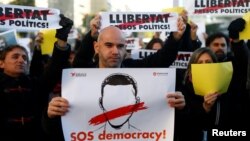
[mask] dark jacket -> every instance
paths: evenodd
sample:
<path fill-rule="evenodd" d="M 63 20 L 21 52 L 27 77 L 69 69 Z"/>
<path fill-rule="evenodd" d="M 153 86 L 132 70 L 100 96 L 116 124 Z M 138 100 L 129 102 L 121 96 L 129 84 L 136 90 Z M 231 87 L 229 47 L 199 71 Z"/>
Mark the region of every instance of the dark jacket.
<path fill-rule="evenodd" d="M 212 129 L 229 130 L 231 129 L 229 127 L 233 128 L 232 127 L 232 119 L 231 117 L 233 112 L 231 111 L 231 107 L 233 107 L 230 103 L 230 93 L 227 93 L 223 94 L 219 97 L 218 98 L 211 111 L 208 113 L 204 110 L 203 105 L 204 98 L 201 96 L 195 94 L 192 83 L 188 81 L 182 91 L 185 96 L 186 100 L 186 103 L 189 109 L 189 114 L 186 118 L 186 122 L 183 126 L 187 129 L 189 128 L 187 127 L 193 127 L 186 131 L 185 135 L 184 133 L 186 139 L 194 141 L 199 141 L 203 139 L 203 129 L 205 132 L 205 130 L 209 132 L 209 135 L 211 135 L 210 132 Z"/>
<path fill-rule="evenodd" d="M 49 62 L 48 67 L 45 71 L 45 76 L 46 80 L 51 80 L 47 82 L 47 88 L 50 94 L 48 102 L 50 101 L 52 97 L 56 96 L 61 95 L 61 84 L 62 70 L 65 68 L 71 68 L 71 66 L 68 60 L 71 50 L 70 45 L 67 46 L 69 47 L 65 50 L 60 50 L 55 43 L 52 56 Z M 62 127 L 61 121 L 61 117 L 57 117 L 52 119 L 48 117 L 47 112 L 48 105 L 47 105 L 43 112 L 42 119 L 42 123 L 43 129 L 45 133 L 48 137 L 47 141 L 64 141 L 64 137 Z"/>
<path fill-rule="evenodd" d="M 15 141 L 19 140 L 32 141 L 36 140 L 39 141 L 43 141 L 43 138 L 41 124 L 41 115 L 43 106 L 45 101 L 43 101 L 46 96 L 42 97 L 39 93 L 39 85 L 40 85 L 36 79 L 33 79 L 26 75 L 23 75 L 17 78 L 11 77 L 1 72 L 0 73 L 0 105 L 2 109 L 0 113 L 1 113 L 0 122 L 0 127 L 1 131 L 0 134 L 1 140 L 6 141 Z"/>
<path fill-rule="evenodd" d="M 177 51 L 179 48 L 179 42 L 177 42 L 172 38 L 174 37 L 170 37 L 170 39 L 166 41 L 163 48 L 153 55 L 150 56 L 142 60 L 125 59 L 122 63 L 122 66 L 128 68 L 141 68 L 164 67 L 169 67 L 175 59 Z M 93 42 L 96 40 L 91 37 L 90 31 L 85 37 L 85 38 L 82 43 L 83 44 L 76 54 L 75 58 L 73 62 L 73 67 L 76 68 L 85 68 L 94 67 L 98 64 L 97 63 L 93 61 L 94 53 Z"/>
<path fill-rule="evenodd" d="M 185 52 L 192 52 L 201 47 L 202 43 L 201 42 L 198 38 L 196 40 L 192 40 L 191 37 L 191 28 L 189 24 L 186 24 L 186 29 L 180 41 L 180 46 L 178 51 Z M 186 69 L 182 68 L 183 69 L 177 68 L 176 71 L 176 90 L 179 91 L 181 89 Z M 173 35 L 171 32 L 170 37 L 174 36 Z"/>

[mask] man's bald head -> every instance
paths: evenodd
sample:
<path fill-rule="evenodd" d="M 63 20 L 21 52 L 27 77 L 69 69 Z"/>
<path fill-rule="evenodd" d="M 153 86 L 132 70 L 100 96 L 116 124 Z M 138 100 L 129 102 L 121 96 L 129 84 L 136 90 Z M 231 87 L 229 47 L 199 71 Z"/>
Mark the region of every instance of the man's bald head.
<path fill-rule="evenodd" d="M 97 41 L 95 44 L 95 53 L 97 53 L 99 58 L 99 63 L 98 63 L 100 68 L 117 68 L 121 67 L 122 62 L 125 57 L 126 51 L 126 42 L 125 37 L 122 31 L 118 28 L 114 26 L 110 26 L 101 30 L 98 37 Z"/>
<path fill-rule="evenodd" d="M 117 27 L 113 26 L 109 26 L 104 28 L 100 31 L 97 41 L 98 41 L 102 40 L 103 36 L 106 36 L 112 34 L 119 36 L 117 37 L 122 37 L 120 38 L 125 40 L 125 36 L 123 32 Z"/>

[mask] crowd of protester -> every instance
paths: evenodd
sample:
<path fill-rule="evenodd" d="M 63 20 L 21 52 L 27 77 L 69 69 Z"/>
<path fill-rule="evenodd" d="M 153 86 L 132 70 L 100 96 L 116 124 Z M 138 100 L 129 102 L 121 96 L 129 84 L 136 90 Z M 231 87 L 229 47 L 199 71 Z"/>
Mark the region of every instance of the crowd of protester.
<path fill-rule="evenodd" d="M 211 136 L 212 129 L 218 129 L 224 131 L 246 131 L 250 128 L 247 123 L 249 113 L 250 93 L 249 81 L 250 77 L 249 41 L 239 40 L 239 32 L 243 31 L 246 25 L 245 19 L 240 18 L 236 19 L 231 22 L 228 28 L 228 35 L 218 32 L 207 37 L 206 43 L 206 47 L 201 47 L 201 43 L 196 34 L 198 26 L 193 22 L 188 23 L 187 11 L 183 11 L 180 15 L 177 22 L 178 31 L 170 33 L 165 42 L 155 36 L 148 44 L 146 49 L 155 49 L 157 52 L 140 60 L 136 60 L 126 57 L 127 53 L 126 48 L 126 41 L 125 37 L 119 28 L 111 26 L 103 29 L 99 32 L 100 24 L 100 17 L 97 16 L 91 20 L 90 25 L 91 29 L 82 40 L 77 42 L 76 47 L 72 47 L 67 42 L 68 35 L 73 25 L 73 21 L 69 18 L 61 14 L 60 21 L 61 29 L 57 29 L 56 34 L 57 40 L 54 45 L 53 52 L 51 56 L 42 55 L 40 45 L 43 41 L 43 34 L 38 34 L 35 40 L 36 42 L 31 62 L 29 62 L 27 50 L 19 45 L 13 45 L 0 50 L 0 107 L 2 107 L 0 121 L 0 136 L 2 141 L 15 141 L 19 140 L 32 141 L 64 141 L 61 117 L 67 114 L 69 110 L 70 104 L 65 98 L 61 97 L 61 82 L 62 70 L 66 68 L 168 68 L 173 64 L 179 51 L 184 51 L 193 52 L 188 64 L 187 69 L 177 69 L 176 78 L 176 91 L 171 93 L 166 94 L 166 102 L 172 107 L 176 109 L 175 118 L 174 141 L 201 141 L 205 138 L 208 141 L 218 140 L 219 139 Z M 226 94 L 215 92 L 202 96 L 195 94 L 193 86 L 191 70 L 191 64 L 213 63 L 231 61 L 233 65 L 233 76 Z M 239 138 L 239 141 L 248 139 L 245 138 Z"/>

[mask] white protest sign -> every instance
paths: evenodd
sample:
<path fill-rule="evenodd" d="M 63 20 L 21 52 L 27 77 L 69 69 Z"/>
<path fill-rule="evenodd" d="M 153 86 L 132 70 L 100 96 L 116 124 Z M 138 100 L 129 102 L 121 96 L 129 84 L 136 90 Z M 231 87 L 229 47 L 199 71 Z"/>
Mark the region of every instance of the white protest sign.
<path fill-rule="evenodd" d="M 59 24 L 60 16 L 59 18 L 60 11 L 56 9 L 46 8 L 42 8 L 27 6 L 7 5 L 0 5 L 0 28 L 17 29 L 15 30 L 22 31 L 31 30 L 50 29 L 56 29 L 61 27 Z"/>
<path fill-rule="evenodd" d="M 73 27 L 72 29 L 71 27 L 70 33 L 68 35 L 68 39 L 77 39 L 78 37 L 78 33 L 77 29 Z"/>
<path fill-rule="evenodd" d="M 17 38 L 17 40 L 18 44 L 22 46 L 26 49 L 28 53 L 29 59 L 31 62 L 32 57 L 30 49 L 30 43 L 32 42 L 30 38 Z"/>
<path fill-rule="evenodd" d="M 132 49 L 131 52 L 131 58 L 136 59 L 142 59 L 148 56 L 157 52 L 157 50 L 153 50 L 143 49 Z"/>
<path fill-rule="evenodd" d="M 193 52 L 190 52 L 178 51 L 178 55 L 177 55 L 176 59 L 170 67 L 173 68 L 183 69 L 187 69 L 188 63 L 191 57 Z"/>
<path fill-rule="evenodd" d="M 224 15 L 230 16 L 234 16 L 238 15 L 239 16 L 250 11 L 250 1 L 248 0 L 187 0 L 184 2 L 185 7 L 190 14 L 205 15 L 216 15 L 220 16 L 221 15 L 226 16 Z"/>
<path fill-rule="evenodd" d="M 126 38 L 126 49 L 129 49 L 127 50 L 132 49 L 139 49 L 140 48 L 139 39 L 140 38 Z"/>
<path fill-rule="evenodd" d="M 177 54 L 176 59 L 170 67 L 172 68 L 183 69 L 187 69 L 188 63 L 190 59 L 193 52 L 178 51 L 178 56 Z M 153 50 L 141 49 L 132 49 L 131 52 L 131 58 L 136 59 L 142 59 L 148 56 L 157 52 L 157 50 Z"/>
<path fill-rule="evenodd" d="M 196 33 L 198 37 L 198 38 L 201 42 L 202 43 L 201 47 L 205 47 L 206 46 L 205 43 L 205 39 L 204 34 L 206 34 L 206 25 L 205 21 L 195 21 L 195 23 L 198 27 L 197 33 Z"/>
<path fill-rule="evenodd" d="M 66 141 L 73 141 L 86 140 L 90 141 L 103 140 L 140 141 L 144 140 L 151 141 L 173 141 L 174 125 L 174 108 L 169 107 L 166 101 L 166 94 L 169 92 L 173 92 L 175 87 L 175 69 L 160 68 L 156 69 L 135 69 L 118 68 L 114 69 L 63 69 L 62 90 L 62 97 L 66 98 L 69 102 L 70 106 L 69 112 L 64 116 L 62 116 L 62 123 L 64 135 Z"/>
<path fill-rule="evenodd" d="M 8 30 L 0 33 L 0 36 L 3 41 L 4 39 L 5 45 L 5 46 L 16 45 L 17 43 L 17 39 L 16 30 L 14 29 L 10 29 L 12 30 Z"/>
<path fill-rule="evenodd" d="M 168 32 L 173 31 L 177 31 L 177 24 L 178 14 L 176 13 L 156 12 L 139 12 L 141 13 L 135 12 L 104 12 L 102 13 L 101 14 L 101 29 L 102 29 L 108 26 L 115 26 L 126 32 L 126 31 L 135 32 L 147 32 L 151 31 L 154 32 L 159 31 L 164 32 L 162 31 Z"/>
<path fill-rule="evenodd" d="M 8 30 L 4 32 L 1 32 L 0 35 L 0 51 L 7 47 L 8 46 L 15 45 L 19 42 L 17 42 L 16 30 L 14 29 L 10 30 Z"/>

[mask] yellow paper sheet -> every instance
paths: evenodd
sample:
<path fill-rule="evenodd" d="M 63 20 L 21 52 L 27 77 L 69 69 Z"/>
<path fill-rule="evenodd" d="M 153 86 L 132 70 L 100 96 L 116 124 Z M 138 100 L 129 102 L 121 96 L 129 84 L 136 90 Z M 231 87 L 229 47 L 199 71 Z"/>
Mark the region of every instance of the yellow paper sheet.
<path fill-rule="evenodd" d="M 182 14 L 180 13 L 184 12 L 182 11 L 186 9 L 183 7 L 171 7 L 173 8 L 168 8 L 161 10 L 164 12 L 173 12 L 178 14 Z M 191 21 L 189 17 L 188 20 L 189 25 Z"/>
<path fill-rule="evenodd" d="M 175 12 L 179 14 L 184 10 L 184 7 L 172 7 L 174 8 L 169 8 L 163 9 L 163 12 Z"/>
<path fill-rule="evenodd" d="M 212 93 L 217 92 L 220 94 L 227 92 L 228 88 L 232 78 L 233 69 L 232 64 L 231 62 L 224 62 L 222 63 L 218 63 L 198 64 L 192 64 L 191 67 L 192 79 L 193 85 L 195 92 L 195 94 L 203 96 Z"/>
<path fill-rule="evenodd" d="M 240 31 L 239 35 L 240 40 L 250 39 L 250 33 L 249 35 L 250 31 L 250 12 L 249 12 L 245 14 L 244 13 L 243 18 L 246 22 L 245 28 L 241 33 Z"/>
<path fill-rule="evenodd" d="M 55 29 L 52 29 L 48 30 L 43 30 L 39 32 L 43 33 L 43 43 L 41 44 L 41 48 L 42 54 L 52 54 L 55 41 L 56 41 L 55 34 L 56 34 L 56 30 Z"/>

